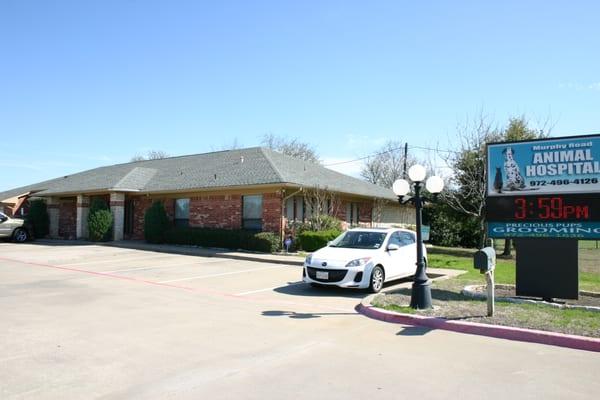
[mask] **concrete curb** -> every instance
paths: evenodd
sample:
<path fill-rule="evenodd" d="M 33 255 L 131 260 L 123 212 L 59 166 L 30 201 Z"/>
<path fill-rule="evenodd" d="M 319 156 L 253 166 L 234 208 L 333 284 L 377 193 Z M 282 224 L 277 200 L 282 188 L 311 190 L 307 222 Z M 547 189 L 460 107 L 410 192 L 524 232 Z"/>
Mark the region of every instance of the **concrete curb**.
<path fill-rule="evenodd" d="M 356 308 L 357 312 L 371 318 L 386 322 L 427 327 L 434 329 L 442 329 L 461 333 L 472 334 L 511 340 L 543 344 L 596 352 L 600 352 L 600 339 L 535 330 L 454 320 L 449 320 L 441 318 L 398 313 L 377 308 L 371 305 L 371 301 L 374 296 L 372 295 L 365 298 Z"/>
<path fill-rule="evenodd" d="M 293 256 L 275 256 L 280 258 L 276 258 L 269 254 L 258 253 L 254 253 L 239 251 L 232 252 L 231 250 L 223 249 L 203 248 L 169 245 L 154 245 L 143 243 L 139 243 L 125 241 L 121 242 L 106 242 L 100 244 L 106 246 L 164 253 L 184 255 L 210 257 L 247 261 L 262 262 L 285 265 L 303 266 L 304 260 Z"/>

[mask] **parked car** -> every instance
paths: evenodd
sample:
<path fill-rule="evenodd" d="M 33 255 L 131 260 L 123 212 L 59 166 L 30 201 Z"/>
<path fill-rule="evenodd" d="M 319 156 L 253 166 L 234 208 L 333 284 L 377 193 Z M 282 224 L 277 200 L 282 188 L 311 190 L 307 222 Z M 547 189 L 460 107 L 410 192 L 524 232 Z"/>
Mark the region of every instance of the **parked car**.
<path fill-rule="evenodd" d="M 326 246 L 306 257 L 303 270 L 303 281 L 309 283 L 313 286 L 336 286 L 346 288 L 353 288 L 368 289 L 374 293 L 380 292 L 385 282 L 413 275 L 416 269 L 416 233 L 408 230 L 395 228 L 383 229 L 368 229 L 358 228 L 346 231 Z M 423 253 L 426 260 L 427 254 L 424 245 Z"/>
<path fill-rule="evenodd" d="M 22 219 L 15 218 L 11 218 L 4 214 L 0 212 L 0 239 L 11 239 L 16 242 L 22 243 L 27 241 L 31 237 L 30 233 L 30 229 L 27 228 L 26 222 Z"/>

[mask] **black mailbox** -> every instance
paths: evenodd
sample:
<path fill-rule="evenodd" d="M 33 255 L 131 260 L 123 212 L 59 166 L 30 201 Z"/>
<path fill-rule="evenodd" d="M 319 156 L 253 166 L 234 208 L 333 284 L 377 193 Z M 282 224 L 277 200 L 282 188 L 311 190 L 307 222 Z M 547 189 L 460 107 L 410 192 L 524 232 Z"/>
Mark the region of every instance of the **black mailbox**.
<path fill-rule="evenodd" d="M 495 270 L 496 260 L 496 253 L 494 248 L 490 247 L 486 247 L 474 253 L 474 268 L 479 269 L 482 274 L 488 272 Z"/>

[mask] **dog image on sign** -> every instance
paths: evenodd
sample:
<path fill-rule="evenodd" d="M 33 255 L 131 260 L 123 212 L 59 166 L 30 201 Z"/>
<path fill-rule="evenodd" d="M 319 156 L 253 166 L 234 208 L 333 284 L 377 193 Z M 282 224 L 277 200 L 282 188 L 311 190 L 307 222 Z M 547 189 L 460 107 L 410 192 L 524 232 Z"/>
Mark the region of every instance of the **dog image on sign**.
<path fill-rule="evenodd" d="M 502 168 L 504 172 L 505 179 L 502 179 L 500 171 L 500 167 L 496 167 L 496 177 L 494 181 L 494 188 L 497 193 L 502 193 L 502 191 L 524 191 L 537 190 L 537 188 L 533 188 L 527 187 L 525 179 L 524 179 L 519 166 L 514 157 L 515 153 L 514 149 L 511 147 L 506 147 L 502 152 L 504 160 L 503 166 Z"/>

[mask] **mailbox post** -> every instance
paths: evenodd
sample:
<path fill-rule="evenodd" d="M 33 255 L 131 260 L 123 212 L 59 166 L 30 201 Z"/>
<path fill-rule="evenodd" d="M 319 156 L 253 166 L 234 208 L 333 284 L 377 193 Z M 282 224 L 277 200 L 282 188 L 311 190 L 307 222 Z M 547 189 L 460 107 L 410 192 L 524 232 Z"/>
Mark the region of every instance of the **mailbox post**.
<path fill-rule="evenodd" d="M 487 291 L 487 315 L 491 317 L 494 313 L 494 272 L 496 264 L 496 253 L 494 247 L 486 247 L 474 253 L 474 265 L 475 269 L 479 269 L 481 273 L 486 275 Z"/>

